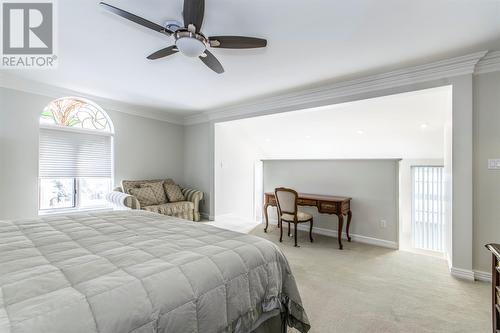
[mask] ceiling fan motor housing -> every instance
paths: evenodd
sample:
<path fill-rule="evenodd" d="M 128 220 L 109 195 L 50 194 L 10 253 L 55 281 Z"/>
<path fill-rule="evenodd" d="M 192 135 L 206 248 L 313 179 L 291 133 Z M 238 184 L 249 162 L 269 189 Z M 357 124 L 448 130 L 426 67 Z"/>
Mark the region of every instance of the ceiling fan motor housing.
<path fill-rule="evenodd" d="M 202 56 L 208 46 L 208 40 L 203 34 L 189 31 L 186 29 L 178 29 L 173 35 L 175 39 L 175 43 L 179 51 L 185 55 L 191 57 L 197 57 Z"/>
<path fill-rule="evenodd" d="M 183 26 L 184 25 L 180 22 L 176 20 L 167 20 L 164 25 L 165 28 L 170 31 L 174 32 L 182 28 Z"/>

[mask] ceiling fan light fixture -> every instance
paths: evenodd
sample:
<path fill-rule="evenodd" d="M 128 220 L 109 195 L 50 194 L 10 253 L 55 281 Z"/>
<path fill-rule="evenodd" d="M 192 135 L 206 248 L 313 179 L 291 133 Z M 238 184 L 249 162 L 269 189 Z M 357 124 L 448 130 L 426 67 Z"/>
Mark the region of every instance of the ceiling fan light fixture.
<path fill-rule="evenodd" d="M 198 57 L 202 55 L 205 51 L 206 50 L 206 46 L 203 42 L 196 38 L 190 37 L 182 37 L 176 40 L 176 45 L 179 51 L 183 54 L 189 57 Z"/>
<path fill-rule="evenodd" d="M 267 47 L 267 40 L 259 38 L 242 36 L 214 36 L 207 38 L 201 31 L 205 9 L 205 0 L 184 0 L 183 10 L 182 14 L 183 18 L 183 24 L 176 21 L 167 21 L 163 26 L 155 23 L 144 18 L 101 1 L 100 5 L 107 10 L 115 14 L 144 27 L 174 38 L 176 45 L 171 45 L 155 52 L 146 57 L 147 59 L 154 60 L 174 55 L 179 52 L 189 57 L 198 57 L 205 65 L 218 74 L 224 73 L 224 68 L 214 55 L 207 49 L 210 47 L 216 48 L 237 49 L 246 49 Z"/>

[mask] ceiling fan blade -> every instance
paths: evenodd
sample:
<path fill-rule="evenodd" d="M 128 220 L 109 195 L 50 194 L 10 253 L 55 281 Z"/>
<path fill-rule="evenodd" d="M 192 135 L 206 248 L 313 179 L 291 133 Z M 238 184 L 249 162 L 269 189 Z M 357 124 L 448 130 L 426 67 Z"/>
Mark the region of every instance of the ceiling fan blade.
<path fill-rule="evenodd" d="M 199 58 L 211 69 L 215 72 L 221 75 L 224 71 L 224 69 L 220 63 L 214 55 L 207 50 L 205 50 L 205 52 L 206 56 L 200 56 Z"/>
<path fill-rule="evenodd" d="M 267 47 L 267 40 L 258 38 L 251 37 L 235 36 L 212 36 L 214 37 L 209 37 L 210 47 L 223 48 L 238 49 L 255 48 Z"/>
<path fill-rule="evenodd" d="M 196 31 L 200 32 L 202 24 L 204 15 L 205 4 L 205 0 L 184 0 L 183 14 L 184 24 L 187 28 L 191 23 L 196 27 Z"/>
<path fill-rule="evenodd" d="M 173 45 L 160 50 L 153 53 L 147 57 L 147 59 L 152 60 L 153 60 L 165 57 L 173 54 L 178 52 L 177 46 Z"/>
<path fill-rule="evenodd" d="M 166 28 L 158 24 L 157 24 L 131 13 L 103 2 L 99 2 L 104 8 L 113 13 L 131 21 L 138 24 L 161 33 L 172 34 L 173 32 Z"/>

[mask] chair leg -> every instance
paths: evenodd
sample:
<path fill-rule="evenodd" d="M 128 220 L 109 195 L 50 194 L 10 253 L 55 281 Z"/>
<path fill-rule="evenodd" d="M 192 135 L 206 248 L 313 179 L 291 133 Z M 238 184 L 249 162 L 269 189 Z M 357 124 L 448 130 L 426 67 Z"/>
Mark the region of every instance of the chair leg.
<path fill-rule="evenodd" d="M 289 238 L 291 235 L 291 231 L 290 226 L 291 228 L 290 222 L 288 222 L 288 234 L 287 234 Z"/>
<path fill-rule="evenodd" d="M 282 242 L 283 229 L 282 224 L 281 227 L 279 228 L 280 230 L 280 237 L 279 241 Z M 280 223 L 281 225 L 282 223 L 281 221 Z"/>
<path fill-rule="evenodd" d="M 310 242 L 313 242 L 312 232 L 313 228 L 313 219 L 311 219 L 310 222 L 310 232 L 309 234 L 310 238 Z"/>
<path fill-rule="evenodd" d="M 295 245 L 293 246 L 298 247 L 300 247 L 297 244 L 297 224 L 299 224 L 295 222 L 294 225 L 294 237 Z"/>

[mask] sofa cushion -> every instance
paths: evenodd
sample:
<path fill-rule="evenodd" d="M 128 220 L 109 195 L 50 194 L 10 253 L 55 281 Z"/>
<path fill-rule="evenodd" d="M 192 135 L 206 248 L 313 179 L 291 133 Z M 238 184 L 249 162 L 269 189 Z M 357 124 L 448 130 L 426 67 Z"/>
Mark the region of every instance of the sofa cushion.
<path fill-rule="evenodd" d="M 150 183 L 144 183 L 140 185 L 141 188 L 148 187 L 152 189 L 157 200 L 156 201 L 157 204 L 162 204 L 167 203 L 167 198 L 164 189 L 163 184 L 164 184 L 163 180 L 158 182 Z"/>
<path fill-rule="evenodd" d="M 169 202 L 175 202 L 184 201 L 186 200 L 184 195 L 181 190 L 181 189 L 178 185 L 174 184 L 163 184 L 163 186 Z"/>
<path fill-rule="evenodd" d="M 131 188 L 130 190 L 130 194 L 137 198 L 137 199 L 142 207 L 147 206 L 156 205 L 159 203 L 158 202 L 154 193 L 154 192 L 151 187 L 144 187 L 140 188 Z"/>
<path fill-rule="evenodd" d="M 149 211 L 161 214 L 172 216 L 177 216 L 177 215 L 185 212 L 194 210 L 194 203 L 187 201 L 181 201 L 179 202 L 171 202 L 159 205 L 154 205 L 143 207 L 143 209 Z"/>
<path fill-rule="evenodd" d="M 129 189 L 135 188 L 139 188 L 142 184 L 159 182 L 162 181 L 166 184 L 175 184 L 175 182 L 171 179 L 160 180 L 162 179 L 158 180 L 123 180 L 122 183 L 122 189 L 124 193 L 131 194 Z"/>

